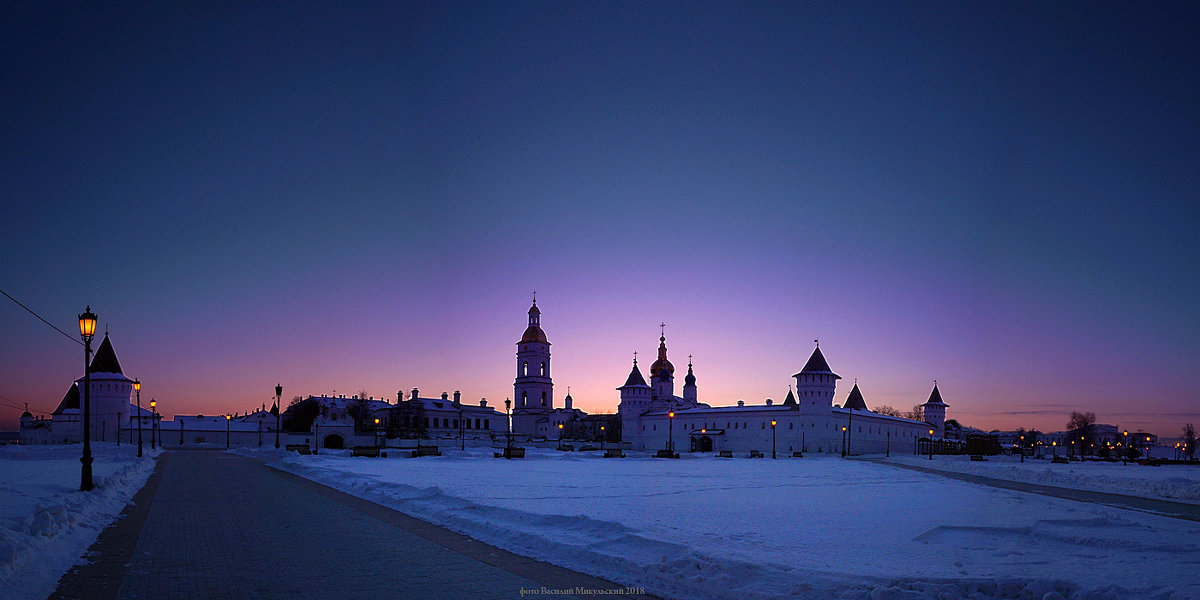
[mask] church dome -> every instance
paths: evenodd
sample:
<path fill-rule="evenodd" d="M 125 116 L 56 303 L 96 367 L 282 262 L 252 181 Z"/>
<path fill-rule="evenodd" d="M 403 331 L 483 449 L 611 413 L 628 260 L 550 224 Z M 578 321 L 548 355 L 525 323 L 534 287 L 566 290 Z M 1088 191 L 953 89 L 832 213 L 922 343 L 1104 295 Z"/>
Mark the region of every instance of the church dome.
<path fill-rule="evenodd" d="M 546 335 L 540 327 L 531 324 L 525 331 L 519 343 L 537 342 L 544 343 L 548 342 Z"/>
<path fill-rule="evenodd" d="M 33 418 L 33 417 L 32 413 L 27 410 L 21 414 L 20 418 L 24 419 L 25 418 Z"/>
<path fill-rule="evenodd" d="M 667 375 L 673 376 L 673 373 L 675 369 L 671 362 L 665 358 L 661 358 L 652 363 L 650 371 L 652 377 L 661 376 L 663 370 L 666 370 Z"/>

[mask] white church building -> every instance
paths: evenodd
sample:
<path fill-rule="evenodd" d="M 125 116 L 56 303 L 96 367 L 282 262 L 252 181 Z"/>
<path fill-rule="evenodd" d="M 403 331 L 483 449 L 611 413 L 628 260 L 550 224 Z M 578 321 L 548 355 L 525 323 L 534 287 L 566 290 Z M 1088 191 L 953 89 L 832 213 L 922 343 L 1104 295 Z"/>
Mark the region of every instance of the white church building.
<path fill-rule="evenodd" d="M 698 401 L 696 380 L 690 358 L 681 396 L 674 395 L 674 367 L 668 359 L 664 333 L 660 338 L 657 360 L 650 367 L 650 382 L 646 383 L 635 357 L 632 369 L 624 384 L 618 388 L 620 395 L 619 413 L 622 423 L 622 439 L 631 450 L 654 451 L 671 449 L 675 452 L 758 452 L 765 456 L 777 453 L 788 455 L 798 452 L 862 454 L 893 452 L 912 452 L 926 448 L 929 441 L 943 439 L 947 404 L 943 402 L 936 383 L 924 408 L 925 422 L 878 414 L 870 411 L 856 382 L 842 406 L 834 405 L 836 382 L 842 378 L 831 370 L 818 345 L 803 368 L 795 376 L 795 394 L 790 390 L 782 405 L 769 400 L 759 405 L 749 405 L 741 401 L 735 406 L 714 407 Z"/>

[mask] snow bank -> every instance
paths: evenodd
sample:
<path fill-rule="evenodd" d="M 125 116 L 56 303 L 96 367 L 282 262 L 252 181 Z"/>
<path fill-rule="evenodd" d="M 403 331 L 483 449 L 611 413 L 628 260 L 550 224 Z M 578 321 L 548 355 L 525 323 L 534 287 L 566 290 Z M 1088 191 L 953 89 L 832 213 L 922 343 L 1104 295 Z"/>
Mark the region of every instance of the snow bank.
<path fill-rule="evenodd" d="M 135 493 L 143 486 L 154 467 L 154 454 L 146 448 L 142 459 L 137 459 L 135 445 L 93 444 L 93 480 L 96 488 L 90 493 L 79 492 L 81 446 L 0 446 L 0 589 L 4 598 L 14 600 L 43 598 L 53 592 L 61 575 L 78 563 L 100 532 L 117 517 Z"/>
<path fill-rule="evenodd" d="M 1067 464 L 1052 464 L 1049 460 L 1029 459 L 1022 463 L 1019 457 L 989 456 L 985 462 L 971 461 L 965 456 L 936 456 L 934 460 L 910 456 L 893 457 L 885 460 L 923 467 L 1007 480 L 1068 488 L 1112 493 L 1196 504 L 1200 504 L 1200 467 L 1187 465 L 1172 465 L 1156 467 L 1144 466 L 1133 463 L 1072 462 Z"/>
<path fill-rule="evenodd" d="M 1196 550 L 1200 524 L 1095 505 L 984 487 L 875 464 L 829 458 L 772 461 L 691 456 L 674 462 L 643 457 L 604 460 L 593 454 L 531 450 L 527 460 L 493 460 L 487 448 L 418 459 L 367 459 L 323 452 L 320 457 L 264 453 L 273 465 L 518 553 L 647 590 L 662 597 L 742 600 L 779 597 L 902 600 L 921 598 L 1062 598 L 1074 600 L 1200 597 L 1200 557 Z"/>

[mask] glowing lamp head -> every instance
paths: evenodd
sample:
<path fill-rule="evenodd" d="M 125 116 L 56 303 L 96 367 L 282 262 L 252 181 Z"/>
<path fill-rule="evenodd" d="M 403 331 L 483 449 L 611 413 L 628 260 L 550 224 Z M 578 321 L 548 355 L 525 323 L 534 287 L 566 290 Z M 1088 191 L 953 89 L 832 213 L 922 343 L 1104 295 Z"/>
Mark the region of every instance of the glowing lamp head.
<path fill-rule="evenodd" d="M 668 414 L 669 418 L 674 418 L 675 414 L 672 410 Z"/>
<path fill-rule="evenodd" d="M 87 305 L 85 312 L 79 315 L 79 323 L 81 336 L 85 340 L 91 340 L 94 335 L 97 321 L 97 316 L 90 311 L 90 305 Z"/>
<path fill-rule="evenodd" d="M 605 431 L 605 426 L 601 425 L 603 426 L 600 426 L 600 429 L 602 432 Z"/>
<path fill-rule="evenodd" d="M 375 425 L 379 425 L 380 424 L 380 420 L 379 418 L 375 418 L 374 421 Z"/>
<path fill-rule="evenodd" d="M 563 425 L 561 422 L 559 425 L 558 423 L 558 427 L 561 431 L 562 430 L 564 426 Z"/>
<path fill-rule="evenodd" d="M 844 433 L 847 429 L 847 427 L 846 426 L 842 426 L 842 428 L 841 428 Z"/>
<path fill-rule="evenodd" d="M 934 432 L 933 429 L 930 429 L 928 434 L 932 436 Z"/>
<path fill-rule="evenodd" d="M 277 384 L 277 386 L 275 386 L 276 398 L 281 397 L 282 389 L 282 388 L 281 384 Z"/>
<path fill-rule="evenodd" d="M 706 428 L 702 428 L 702 434 L 706 434 Z"/>
<path fill-rule="evenodd" d="M 224 416 L 228 422 L 231 418 L 231 415 L 228 414 Z"/>
<path fill-rule="evenodd" d="M 771 420 L 771 422 L 770 422 L 773 428 L 776 427 L 777 421 L 775 420 Z"/>
<path fill-rule="evenodd" d="M 150 405 L 152 408 L 156 407 L 156 400 L 152 399 L 150 403 Z"/>
<path fill-rule="evenodd" d="M 135 379 L 133 385 L 134 390 L 136 391 L 140 391 L 140 389 L 141 385 L 139 380 Z"/>

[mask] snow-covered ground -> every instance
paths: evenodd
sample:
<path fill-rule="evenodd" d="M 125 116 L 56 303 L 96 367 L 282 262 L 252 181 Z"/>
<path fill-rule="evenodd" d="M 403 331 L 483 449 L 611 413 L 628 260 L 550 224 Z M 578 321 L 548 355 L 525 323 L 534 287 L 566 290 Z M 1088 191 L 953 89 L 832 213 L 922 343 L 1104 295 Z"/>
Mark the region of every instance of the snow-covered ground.
<path fill-rule="evenodd" d="M 135 446 L 98 443 L 93 445 L 93 478 L 95 489 L 90 493 L 79 492 L 82 446 L 26 446 L 0 445 L 0 596 L 8 600 L 41 599 L 53 592 L 60 576 L 80 561 L 99 533 L 117 517 L 135 493 L 143 486 L 154 467 L 153 453 L 144 447 L 144 458 L 137 459 Z"/>
<path fill-rule="evenodd" d="M 1019 457 L 991 456 L 984 462 L 971 462 L 968 456 L 935 456 L 935 460 L 908 455 L 896 456 L 886 460 L 923 467 L 958 472 L 994 478 L 1053 486 L 1113 493 L 1196 504 L 1200 504 L 1200 466 L 1183 465 L 1143 466 L 1136 463 L 1073 462 L 1066 464 L 1052 464 L 1049 459 L 1027 459 L 1022 463 Z"/>
<path fill-rule="evenodd" d="M 772 598 L 1030 598 L 1035 599 L 1200 598 L 1200 523 L 976 485 L 869 462 L 816 457 L 773 461 L 689 456 L 677 461 L 638 457 L 603 459 L 596 454 L 530 450 L 530 459 L 509 461 L 491 458 L 487 448 L 437 457 L 370 459 L 323 452 L 320 457 L 268 452 L 257 453 L 278 467 L 386 505 L 512 551 L 633 586 L 667 598 L 735 599 Z"/>

